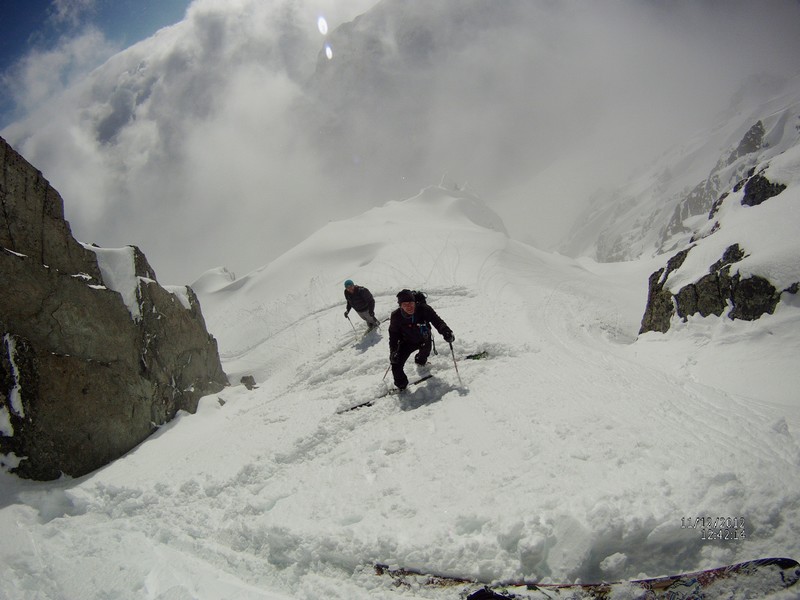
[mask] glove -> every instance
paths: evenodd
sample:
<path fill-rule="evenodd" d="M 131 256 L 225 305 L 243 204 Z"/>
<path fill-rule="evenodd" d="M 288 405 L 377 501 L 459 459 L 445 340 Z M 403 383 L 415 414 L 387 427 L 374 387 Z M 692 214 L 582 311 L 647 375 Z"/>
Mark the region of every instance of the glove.
<path fill-rule="evenodd" d="M 445 341 L 449 343 L 452 343 L 455 339 L 454 335 L 451 331 L 447 331 L 443 336 Z"/>

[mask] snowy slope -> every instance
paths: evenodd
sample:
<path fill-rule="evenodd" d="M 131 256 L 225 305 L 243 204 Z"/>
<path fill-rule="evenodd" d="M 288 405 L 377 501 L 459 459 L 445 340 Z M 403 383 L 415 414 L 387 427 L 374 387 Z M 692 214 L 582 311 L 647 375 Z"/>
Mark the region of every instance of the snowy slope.
<path fill-rule="evenodd" d="M 741 91 L 743 97 L 720 115 L 715 124 L 706 131 L 699 131 L 694 138 L 670 150 L 656 160 L 651 168 L 635 175 L 623 186 L 617 189 L 598 191 L 583 213 L 577 220 L 570 235 L 560 246 L 561 251 L 570 256 L 589 256 L 603 262 L 629 260 L 677 250 L 688 245 L 699 216 L 706 217 L 713 202 L 744 177 L 750 168 L 769 161 L 800 142 L 800 76 L 782 84 L 757 78 Z M 758 122 L 763 126 L 760 148 L 736 155 L 742 141 Z"/>
<path fill-rule="evenodd" d="M 763 556 L 800 556 L 796 527 L 800 514 L 800 421 L 797 396 L 798 306 L 781 305 L 776 314 L 752 323 L 707 321 L 663 335 L 636 336 L 645 302 L 647 278 L 659 261 L 602 264 L 547 254 L 507 238 L 500 220 L 468 194 L 434 187 L 405 202 L 392 202 L 349 220 L 329 224 L 276 261 L 238 280 L 222 269 L 207 273 L 195 286 L 232 382 L 252 373 L 259 387 L 250 391 L 238 384 L 202 401 L 196 416 L 183 415 L 126 457 L 86 478 L 39 484 L 0 478 L 0 530 L 5 534 L 0 571 L 0 598 L 261 599 L 457 598 L 457 590 L 398 588 L 369 567 L 375 561 L 487 580 L 521 576 L 557 581 L 629 578 L 703 568 Z M 394 294 L 404 286 L 426 290 L 431 304 L 454 331 L 460 383 L 447 345 L 437 336 L 438 355 L 430 360 L 434 378 L 402 397 L 388 396 L 369 408 L 337 415 L 337 411 L 384 392 L 388 352 L 386 327 L 361 341 L 343 316 L 342 282 L 348 277 L 370 288 L 377 298 L 377 314 L 384 318 L 395 307 Z M 681 524 L 700 516 L 744 518 L 744 539 L 711 542 Z M 737 380 L 748 376 L 765 384 L 759 390 L 740 393 Z M 464 360 L 464 355 L 488 350 L 486 361 Z M 352 313 L 359 334 L 365 325 Z"/>

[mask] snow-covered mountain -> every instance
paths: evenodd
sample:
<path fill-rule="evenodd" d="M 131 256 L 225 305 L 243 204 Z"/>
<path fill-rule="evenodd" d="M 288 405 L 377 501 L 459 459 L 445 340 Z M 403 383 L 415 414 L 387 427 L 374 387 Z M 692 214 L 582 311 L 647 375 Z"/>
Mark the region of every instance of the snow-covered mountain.
<path fill-rule="evenodd" d="M 8 80 L 27 115 L 0 132 L 21 154 L 43 171 L 66 200 L 67 218 L 78 237 L 111 248 L 134 242 L 145 252 L 161 280 L 184 284 L 220 262 L 239 272 L 249 272 L 290 249 L 327 222 L 359 214 L 386 201 L 403 199 L 444 179 L 475 190 L 503 218 L 513 238 L 544 248 L 558 247 L 586 200 L 600 187 L 615 187 L 629 174 L 690 134 L 703 131 L 748 74 L 772 71 L 787 77 L 797 74 L 795 24 L 800 10 L 794 0 L 775 0 L 767 10 L 745 0 L 698 3 L 551 2 L 472 0 L 348 0 L 240 0 L 235 3 L 197 0 L 189 6 L 184 20 L 117 54 L 81 78 L 34 60 L 19 78 Z M 694 186 L 708 176 L 718 156 L 682 185 Z M 229 244 L 225 231 L 238 230 L 237 243 Z M 746 129 L 729 141 L 737 144 Z"/>
<path fill-rule="evenodd" d="M 800 76 L 788 82 L 768 77 L 757 77 L 748 82 L 733 100 L 730 107 L 719 116 L 716 125 L 698 132 L 694 139 L 667 152 L 654 163 L 651 169 L 633 175 L 628 183 L 616 189 L 599 191 L 576 223 L 570 236 L 559 249 L 570 256 L 586 255 L 603 262 L 621 261 L 677 251 L 686 247 L 706 220 L 713 204 L 758 165 L 762 165 L 800 143 Z"/>
<path fill-rule="evenodd" d="M 592 4 L 509 2 L 482 15 L 479 2 L 388 0 L 332 33 L 309 82 L 298 50 L 289 77 L 280 52 L 311 47 L 294 14 L 269 4 L 241 0 L 235 14 L 210 1 L 196 4 L 185 22 L 109 62 L 69 94 L 80 111 L 49 110 L 46 129 L 11 128 L 31 151 L 69 156 L 59 172 L 76 190 L 92 181 L 96 199 L 149 210 L 148 227 L 162 208 L 188 215 L 201 199 L 217 201 L 198 223 L 157 237 L 172 259 L 200 236 L 204 256 L 235 246 L 261 257 L 271 230 L 315 231 L 266 264 L 239 277 L 222 267 L 205 272 L 193 285 L 233 386 L 201 400 L 196 416 L 183 414 L 121 460 L 85 477 L 38 484 L 0 473 L 0 597 L 51 600 L 106 598 L 138 600 L 456 598 L 460 590 L 399 586 L 371 569 L 375 562 L 487 581 L 514 578 L 551 582 L 626 579 L 700 569 L 765 556 L 800 557 L 800 396 L 800 319 L 796 289 L 757 321 L 675 316 L 667 333 L 639 334 L 651 277 L 676 252 L 695 247 L 667 282 L 673 292 L 697 279 L 734 242 L 750 252 L 735 266 L 743 276 L 755 271 L 785 285 L 797 281 L 798 110 L 797 80 L 764 101 L 765 84 L 739 100 L 717 127 L 667 155 L 621 190 L 599 198 L 564 250 L 580 258 L 544 252 L 509 236 L 508 231 L 551 226 L 540 210 L 574 179 L 593 181 L 586 166 L 621 151 L 616 128 L 594 130 L 601 71 L 575 57 L 614 38 L 614 18 L 633 9 L 637 19 L 653 18 L 652 5 L 587 8 Z M 387 326 L 362 339 L 363 323 L 344 319 L 343 282 L 350 278 L 372 290 L 382 320 L 395 308 L 397 290 L 419 288 L 457 336 L 452 349 L 437 336 L 430 379 L 401 396 L 389 395 Z M 534 205 L 503 220 L 462 183 L 505 182 Z M 615 71 L 601 73 L 631 103 L 610 124 L 645 127 L 632 108 L 643 103 L 630 86 L 629 46 L 619 46 Z M 787 190 L 756 207 L 743 206 L 735 185 L 755 166 Z M 324 223 L 343 211 L 342 189 L 365 204 L 354 216 Z M 642 59 L 636 91 L 667 76 Z M 443 182 L 401 202 L 391 200 L 422 179 Z M 259 30 L 278 14 L 287 28 Z M 694 527 L 698 518 L 736 527 Z M 253 376 L 256 387 L 238 385 L 243 376 Z M 728 191 L 711 221 L 709 208 Z M 529 81 L 549 93 L 530 95 Z M 371 408 L 344 410 L 371 399 Z"/>
<path fill-rule="evenodd" d="M 195 285 L 209 329 L 218 340 L 225 370 L 236 385 L 242 375 L 254 375 L 256 388 L 235 385 L 201 401 L 197 415 L 184 415 L 121 460 L 84 478 L 36 485 L 0 474 L 0 527 L 6 541 L 0 553 L 0 597 L 48 600 L 82 598 L 304 599 L 457 598 L 459 588 L 400 587 L 372 570 L 375 562 L 490 581 L 521 576 L 542 581 L 609 580 L 697 569 L 763 556 L 800 556 L 795 524 L 800 517 L 800 457 L 796 357 L 800 348 L 798 307 L 782 303 L 773 314 L 752 322 L 695 318 L 663 334 L 636 335 L 647 294 L 647 276 L 660 264 L 658 259 L 609 264 L 548 254 L 508 238 L 499 219 L 473 196 L 461 190 L 431 188 L 406 201 L 388 203 L 351 219 L 330 223 L 275 261 L 238 279 L 225 269 L 210 270 Z M 381 319 L 396 307 L 395 292 L 404 287 L 426 290 L 431 305 L 455 332 L 454 355 L 438 335 L 430 369 L 435 377 L 400 396 L 380 397 L 372 407 L 337 413 L 387 391 L 388 345 L 386 327 L 362 340 L 363 323 L 344 320 L 343 281 L 349 277 L 373 291 Z M 687 528 L 697 517 L 713 517 L 737 528 Z M 486 351 L 485 360 L 467 360 L 465 356 Z"/>

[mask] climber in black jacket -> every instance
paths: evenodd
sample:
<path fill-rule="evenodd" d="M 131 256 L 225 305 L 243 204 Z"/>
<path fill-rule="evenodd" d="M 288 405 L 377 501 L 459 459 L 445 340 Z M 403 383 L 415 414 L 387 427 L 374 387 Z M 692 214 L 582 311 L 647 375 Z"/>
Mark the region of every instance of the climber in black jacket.
<path fill-rule="evenodd" d="M 378 327 L 379 323 L 374 313 L 375 307 L 375 301 L 370 291 L 366 287 L 355 285 L 353 281 L 349 279 L 344 282 L 345 289 L 344 294 L 347 304 L 344 316 L 349 319 L 349 312 L 352 308 L 368 324 L 368 331 Z"/>
<path fill-rule="evenodd" d="M 397 294 L 399 308 L 391 313 L 389 329 L 390 361 L 395 384 L 400 391 L 408 386 L 408 379 L 404 371 L 404 365 L 413 351 L 418 351 L 415 357 L 415 363 L 419 365 L 425 365 L 432 348 L 431 324 L 435 327 L 448 343 L 452 343 L 455 339 L 452 331 L 430 306 L 423 302 L 416 302 L 414 294 L 409 290 L 405 289 Z"/>

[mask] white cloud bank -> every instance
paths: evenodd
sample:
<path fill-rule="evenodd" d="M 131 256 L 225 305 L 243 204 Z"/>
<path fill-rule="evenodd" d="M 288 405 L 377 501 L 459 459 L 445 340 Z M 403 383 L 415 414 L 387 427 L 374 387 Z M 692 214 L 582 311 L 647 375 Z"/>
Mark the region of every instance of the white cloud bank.
<path fill-rule="evenodd" d="M 469 184 L 501 213 L 513 235 L 555 244 L 581 202 L 598 186 L 616 182 L 631 169 L 710 121 L 747 76 L 767 70 L 781 76 L 797 75 L 799 6 L 790 0 L 754 5 L 747 2 L 650 2 L 507 2 L 500 17 L 491 2 L 475 0 L 435 4 L 413 0 L 394 13 L 391 2 L 382 3 L 387 19 L 359 20 L 361 30 L 375 22 L 373 54 L 350 55 L 335 42 L 346 38 L 334 28 L 368 9 L 373 2 L 198 0 L 189 7 L 185 20 L 118 54 L 85 77 L 64 77 L 72 63 L 86 64 L 111 51 L 105 38 L 88 32 L 51 53 L 30 57 L 6 84 L 14 87 L 18 104 L 30 110 L 27 117 L 7 127 L 1 134 L 43 173 L 65 197 L 66 213 L 77 238 L 105 246 L 140 245 L 163 282 L 186 282 L 221 263 L 240 273 L 263 265 L 325 223 L 410 194 L 447 176 Z M 326 39 L 332 42 L 331 79 L 311 96 L 306 86 Z M 409 39 L 400 18 L 427 26 L 429 35 Z M 324 37 L 318 25 L 322 14 L 330 30 Z"/>

